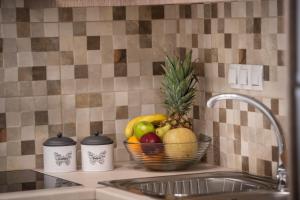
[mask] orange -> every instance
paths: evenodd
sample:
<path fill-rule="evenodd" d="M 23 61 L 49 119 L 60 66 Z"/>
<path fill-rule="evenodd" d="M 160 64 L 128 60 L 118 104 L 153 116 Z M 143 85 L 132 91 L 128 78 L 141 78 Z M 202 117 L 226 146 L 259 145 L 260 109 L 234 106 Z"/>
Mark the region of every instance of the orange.
<path fill-rule="evenodd" d="M 136 136 L 133 136 L 129 137 L 127 141 L 128 143 L 128 148 L 131 153 L 135 156 L 141 156 L 142 152 L 141 146 L 139 141 Z"/>

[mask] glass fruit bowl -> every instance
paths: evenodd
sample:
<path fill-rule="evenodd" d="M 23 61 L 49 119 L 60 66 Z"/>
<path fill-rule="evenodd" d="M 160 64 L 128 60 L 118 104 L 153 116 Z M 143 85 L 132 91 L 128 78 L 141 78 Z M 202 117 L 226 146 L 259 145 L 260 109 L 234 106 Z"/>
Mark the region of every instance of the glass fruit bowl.
<path fill-rule="evenodd" d="M 170 143 L 166 144 L 162 143 L 130 143 L 124 140 L 124 145 L 134 161 L 138 164 L 142 165 L 148 169 L 152 170 L 161 171 L 183 170 L 198 162 L 205 154 L 211 142 L 211 138 L 202 134 L 198 136 L 198 141 L 189 143 Z"/>

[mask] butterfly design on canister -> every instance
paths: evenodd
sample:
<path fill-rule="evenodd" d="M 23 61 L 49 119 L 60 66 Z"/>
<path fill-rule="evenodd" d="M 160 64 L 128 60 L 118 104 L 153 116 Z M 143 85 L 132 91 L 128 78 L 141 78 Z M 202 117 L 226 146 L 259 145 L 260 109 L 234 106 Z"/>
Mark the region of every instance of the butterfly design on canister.
<path fill-rule="evenodd" d="M 106 151 L 103 151 L 98 154 L 98 155 L 93 153 L 93 152 L 88 151 L 89 161 L 92 165 L 95 165 L 97 163 L 102 164 L 104 163 L 104 159 L 106 156 Z"/>
<path fill-rule="evenodd" d="M 62 155 L 56 152 L 54 153 L 56 164 L 59 166 L 61 166 L 63 163 L 67 165 L 68 166 L 70 164 L 72 155 L 72 152 L 67 153 L 65 156 Z"/>

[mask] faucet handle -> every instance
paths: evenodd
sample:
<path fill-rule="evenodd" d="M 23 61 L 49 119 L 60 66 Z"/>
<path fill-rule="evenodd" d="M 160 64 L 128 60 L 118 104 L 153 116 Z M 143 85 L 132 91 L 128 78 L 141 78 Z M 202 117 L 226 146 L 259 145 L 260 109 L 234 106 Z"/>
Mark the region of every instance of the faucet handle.
<path fill-rule="evenodd" d="M 284 166 L 283 164 L 282 164 L 278 166 L 276 178 L 277 178 L 277 190 L 283 192 L 281 191 L 286 191 L 287 189 L 287 171 Z"/>

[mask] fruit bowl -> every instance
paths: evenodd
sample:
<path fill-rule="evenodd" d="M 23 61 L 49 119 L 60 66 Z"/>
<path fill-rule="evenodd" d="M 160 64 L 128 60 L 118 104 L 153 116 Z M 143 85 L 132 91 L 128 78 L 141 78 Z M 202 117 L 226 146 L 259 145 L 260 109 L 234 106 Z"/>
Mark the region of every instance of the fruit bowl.
<path fill-rule="evenodd" d="M 187 168 L 194 164 L 198 163 L 200 159 L 204 156 L 211 142 L 211 138 L 202 134 L 198 136 L 198 142 L 182 143 L 170 143 L 166 144 L 162 143 L 130 143 L 124 140 L 124 145 L 134 161 L 138 164 L 143 166 L 150 170 L 163 171 L 182 170 Z"/>

